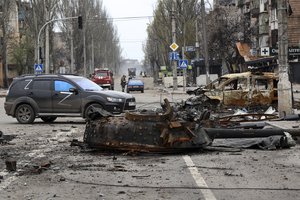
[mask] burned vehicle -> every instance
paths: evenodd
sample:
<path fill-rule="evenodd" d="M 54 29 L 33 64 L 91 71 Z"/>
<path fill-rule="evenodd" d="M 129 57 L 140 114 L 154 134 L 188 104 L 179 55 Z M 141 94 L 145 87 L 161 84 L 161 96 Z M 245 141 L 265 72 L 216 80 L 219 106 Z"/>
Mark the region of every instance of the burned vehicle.
<path fill-rule="evenodd" d="M 154 111 L 127 112 L 122 116 L 113 116 L 104 110 L 100 109 L 91 114 L 90 118 L 87 122 L 82 143 L 90 148 L 102 150 L 116 150 L 134 152 L 147 152 L 170 153 L 194 150 L 204 149 L 211 146 L 214 140 L 220 138 L 247 138 L 276 136 L 277 138 L 268 139 L 272 142 L 277 141 L 275 145 L 280 145 L 279 148 L 287 148 L 294 145 L 292 141 L 288 139 L 289 137 L 285 132 L 295 136 L 300 134 L 300 129 L 285 130 L 281 129 L 268 129 L 226 128 L 219 128 L 217 120 L 210 119 L 209 115 L 206 111 L 202 112 L 197 111 L 195 116 L 191 110 L 176 106 L 171 106 L 168 100 L 165 98 L 165 104 L 161 105 L 163 110 L 158 112 Z M 79 145 L 74 142 L 73 145 Z M 202 117 L 195 117 L 196 115 Z M 264 140 L 262 143 L 265 144 Z"/>
<path fill-rule="evenodd" d="M 234 107 L 242 107 L 265 106 L 269 106 L 277 103 L 278 98 L 277 87 L 278 81 L 278 77 L 275 73 L 267 72 L 245 72 L 243 73 L 237 73 L 224 75 L 205 86 L 196 89 L 191 91 L 187 91 L 188 94 L 195 94 L 196 96 L 191 98 L 187 100 L 187 104 L 203 104 L 203 106 L 207 106 L 213 108 L 217 106 Z"/>

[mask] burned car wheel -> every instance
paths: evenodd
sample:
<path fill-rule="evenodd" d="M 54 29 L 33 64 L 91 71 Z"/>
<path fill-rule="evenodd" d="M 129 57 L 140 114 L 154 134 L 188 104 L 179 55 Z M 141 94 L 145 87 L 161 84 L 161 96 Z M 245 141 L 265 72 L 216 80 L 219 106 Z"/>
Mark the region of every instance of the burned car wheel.
<path fill-rule="evenodd" d="M 46 117 L 41 117 L 42 120 L 47 123 L 50 123 L 56 120 L 57 118 L 58 117 L 48 116 L 44 116 Z"/>
<path fill-rule="evenodd" d="M 28 124 L 33 123 L 33 122 L 35 119 L 35 114 L 33 109 L 30 105 L 26 104 L 22 104 L 17 107 L 15 115 L 18 122 L 22 124 Z"/>
<path fill-rule="evenodd" d="M 89 119 L 92 113 L 96 112 L 98 108 L 99 109 L 103 109 L 102 105 L 94 103 L 94 104 L 89 105 L 86 109 L 85 112 L 85 116 L 84 114 L 85 118 Z"/>

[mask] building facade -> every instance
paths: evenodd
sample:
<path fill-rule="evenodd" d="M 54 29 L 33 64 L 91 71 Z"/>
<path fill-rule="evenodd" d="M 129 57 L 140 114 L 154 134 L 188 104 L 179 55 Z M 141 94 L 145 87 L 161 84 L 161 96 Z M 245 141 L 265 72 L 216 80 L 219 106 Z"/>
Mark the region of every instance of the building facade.
<path fill-rule="evenodd" d="M 240 10 L 242 14 L 248 19 L 250 25 L 249 29 L 253 30 L 252 31 L 251 40 L 251 44 L 248 44 L 250 48 L 250 52 L 252 56 L 260 58 L 263 57 L 278 56 L 278 41 L 280 36 L 278 36 L 278 0 L 214 0 L 214 6 L 237 6 Z M 286 11 L 288 15 L 288 39 L 289 55 L 288 59 L 290 67 L 291 81 L 300 83 L 300 0 L 286 0 Z"/>

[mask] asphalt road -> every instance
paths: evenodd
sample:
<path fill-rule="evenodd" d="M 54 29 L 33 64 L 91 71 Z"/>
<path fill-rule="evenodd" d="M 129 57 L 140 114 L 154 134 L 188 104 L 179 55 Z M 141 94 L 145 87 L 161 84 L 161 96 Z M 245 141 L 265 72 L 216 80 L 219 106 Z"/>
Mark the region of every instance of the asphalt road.
<path fill-rule="evenodd" d="M 276 200 L 291 200 L 300 199 L 300 149 L 299 145 L 290 149 L 286 149 L 271 151 L 254 150 L 232 151 L 221 149 L 214 151 L 202 151 L 171 155 L 149 154 L 128 154 L 104 151 L 100 152 L 94 152 L 83 150 L 78 147 L 70 146 L 70 141 L 74 139 L 82 140 L 85 127 L 84 120 L 79 118 L 63 118 L 51 124 L 46 124 L 37 119 L 33 125 L 21 125 L 14 119 L 5 115 L 3 108 L 4 98 L 0 98 L 0 130 L 5 134 L 11 134 L 17 137 L 8 143 L 0 144 L 0 199 L 7 199 L 16 200 L 23 199 L 27 200 L 70 199 L 75 200 L 86 199 L 179 199 L 212 200 L 216 199 L 245 200 L 269 199 Z M 159 106 L 162 99 L 167 98 L 173 102 L 185 99 L 186 95 L 161 92 L 154 90 L 146 90 L 144 94 L 136 92 L 132 93 L 137 98 L 138 107 Z M 9 159 L 17 161 L 17 172 L 7 172 L 4 162 Z"/>

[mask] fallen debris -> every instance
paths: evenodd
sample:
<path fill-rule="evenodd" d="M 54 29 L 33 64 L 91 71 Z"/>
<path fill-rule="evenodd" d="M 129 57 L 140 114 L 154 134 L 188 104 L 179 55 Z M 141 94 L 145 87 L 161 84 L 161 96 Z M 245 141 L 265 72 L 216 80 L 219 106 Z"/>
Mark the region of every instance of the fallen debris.
<path fill-rule="evenodd" d="M 202 149 L 212 145 L 214 139 L 221 138 L 251 138 L 275 136 L 279 136 L 268 140 L 277 142 L 270 143 L 277 148 L 288 148 L 296 143 L 291 142 L 292 138 L 286 136 L 285 132 L 295 135 L 300 135 L 300 129 L 285 130 L 279 129 L 238 129 L 218 128 L 220 123 L 215 120 L 210 120 L 210 115 L 208 111 L 202 111 L 190 109 L 183 110 L 179 107 L 172 107 L 166 98 L 165 103 L 162 107 L 164 112 L 158 113 L 149 112 L 137 113 L 131 113 L 127 112 L 124 116 L 110 116 L 103 114 L 99 110 L 99 114 L 93 114 L 93 118 L 87 122 L 83 142 L 91 148 L 100 149 L 111 149 L 132 152 L 148 152 L 171 153 L 180 152 L 189 150 Z"/>
<path fill-rule="evenodd" d="M 4 135 L 2 131 L 0 131 L 0 144 L 7 144 L 7 143 L 15 138 L 15 135 Z"/>
<path fill-rule="evenodd" d="M 17 164 L 16 160 L 12 159 L 7 159 L 6 161 L 5 159 L 6 169 L 6 170 L 12 172 L 12 171 L 16 171 L 17 168 Z"/>

